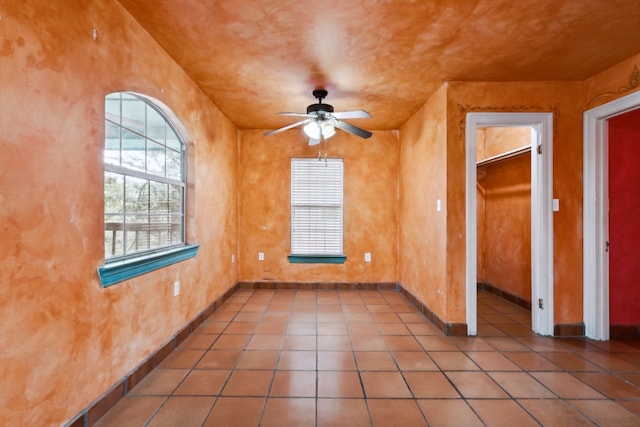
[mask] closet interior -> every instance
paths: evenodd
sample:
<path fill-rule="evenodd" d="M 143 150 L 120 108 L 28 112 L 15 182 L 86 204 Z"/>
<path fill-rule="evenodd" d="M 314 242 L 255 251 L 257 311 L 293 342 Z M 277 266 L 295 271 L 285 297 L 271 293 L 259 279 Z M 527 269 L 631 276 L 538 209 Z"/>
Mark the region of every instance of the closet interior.
<path fill-rule="evenodd" d="M 477 276 L 478 288 L 487 290 L 531 310 L 531 143 L 534 130 L 530 127 L 486 127 L 477 129 Z"/>

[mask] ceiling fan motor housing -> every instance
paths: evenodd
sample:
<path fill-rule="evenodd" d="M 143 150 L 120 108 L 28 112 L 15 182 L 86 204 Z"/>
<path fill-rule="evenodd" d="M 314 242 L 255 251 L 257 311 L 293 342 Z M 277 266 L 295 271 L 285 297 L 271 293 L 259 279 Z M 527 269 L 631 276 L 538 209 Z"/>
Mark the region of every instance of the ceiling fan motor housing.
<path fill-rule="evenodd" d="M 307 107 L 307 114 L 309 114 L 313 112 L 318 112 L 333 113 L 334 109 L 332 105 L 321 103 L 315 103 L 317 104 L 312 104 Z"/>
<path fill-rule="evenodd" d="M 327 97 L 328 91 L 324 89 L 315 89 L 312 93 L 315 98 L 318 99 L 318 103 L 309 105 L 307 108 L 307 114 L 314 112 L 319 113 L 317 112 L 333 113 L 334 109 L 332 105 L 322 103 L 322 100 Z"/>

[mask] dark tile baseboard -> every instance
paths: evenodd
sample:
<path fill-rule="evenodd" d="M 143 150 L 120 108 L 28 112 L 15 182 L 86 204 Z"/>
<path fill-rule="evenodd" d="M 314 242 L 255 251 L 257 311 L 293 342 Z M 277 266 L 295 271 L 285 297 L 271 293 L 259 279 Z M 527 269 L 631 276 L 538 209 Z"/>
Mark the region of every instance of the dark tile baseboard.
<path fill-rule="evenodd" d="M 574 323 L 570 324 L 554 324 L 554 336 L 559 337 L 580 337 L 584 336 L 585 328 L 584 323 Z"/>
<path fill-rule="evenodd" d="M 531 311 L 531 301 L 514 294 L 508 292 L 496 287 L 490 283 L 486 282 L 478 282 L 477 284 L 478 290 L 484 290 L 500 297 L 501 298 L 520 306 L 530 311 Z"/>
<path fill-rule="evenodd" d="M 632 337 L 636 337 L 640 336 L 640 325 L 610 325 L 610 337 L 613 338 Z"/>
<path fill-rule="evenodd" d="M 415 306 L 439 329 L 447 336 L 467 336 L 467 323 L 449 323 L 444 321 L 428 307 L 426 305 L 400 284 L 398 284 L 398 290 Z"/>
<path fill-rule="evenodd" d="M 394 290 L 398 288 L 398 283 L 386 282 L 361 283 L 327 282 L 284 282 L 262 281 L 256 281 L 252 282 L 238 282 L 238 289 L 289 289 L 294 290 L 298 289 L 307 290 L 316 290 L 320 289 L 329 290 L 337 289 L 356 290 Z"/>
<path fill-rule="evenodd" d="M 529 311 L 531 311 L 531 301 L 498 288 L 487 282 L 477 282 L 478 290 L 484 290 L 510 302 L 520 306 Z M 568 324 L 554 324 L 554 336 L 559 337 L 579 337 L 584 336 L 585 330 L 584 323 L 572 323 Z"/>
<path fill-rule="evenodd" d="M 202 323 L 228 299 L 238 288 L 238 284 L 235 284 L 216 300 L 210 304 L 190 321 L 163 345 L 127 374 L 65 425 L 67 427 L 91 427 L 110 409 L 149 373 L 157 366 Z"/>

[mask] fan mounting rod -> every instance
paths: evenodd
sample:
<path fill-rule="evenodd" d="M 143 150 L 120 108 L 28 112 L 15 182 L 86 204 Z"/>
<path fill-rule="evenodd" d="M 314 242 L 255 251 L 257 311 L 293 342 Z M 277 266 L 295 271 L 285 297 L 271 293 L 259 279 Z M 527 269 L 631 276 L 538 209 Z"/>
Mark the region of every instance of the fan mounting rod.
<path fill-rule="evenodd" d="M 314 97 L 314 98 L 318 99 L 319 103 L 322 103 L 322 100 L 327 97 L 328 93 L 328 91 L 324 89 L 314 89 L 312 93 Z"/>
<path fill-rule="evenodd" d="M 327 90 L 323 89 L 316 89 L 312 92 L 314 97 L 318 99 L 318 104 L 312 104 L 307 107 L 307 114 L 314 112 L 318 112 L 333 113 L 334 109 L 332 105 L 322 103 L 322 101 L 328 94 Z"/>

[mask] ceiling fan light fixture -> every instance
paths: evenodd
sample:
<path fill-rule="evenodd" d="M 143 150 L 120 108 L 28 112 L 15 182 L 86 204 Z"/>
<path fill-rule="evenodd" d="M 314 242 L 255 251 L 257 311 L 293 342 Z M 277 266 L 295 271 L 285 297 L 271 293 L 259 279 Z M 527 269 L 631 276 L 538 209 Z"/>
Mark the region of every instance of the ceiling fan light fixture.
<path fill-rule="evenodd" d="M 309 138 L 316 139 L 320 139 L 321 131 L 320 127 L 316 121 L 311 121 L 303 127 L 303 129 L 305 133 Z"/>
<path fill-rule="evenodd" d="M 335 127 L 330 122 L 326 121 L 320 125 L 322 135 L 324 139 L 327 139 L 331 137 L 336 134 Z"/>
<path fill-rule="evenodd" d="M 326 140 L 332 137 L 336 132 L 334 125 L 328 120 L 322 121 L 312 121 L 305 125 L 303 129 L 306 135 L 310 138 L 318 141 L 321 137 Z"/>
<path fill-rule="evenodd" d="M 371 137 L 372 133 L 344 121 L 344 119 L 351 119 L 370 118 L 371 116 L 367 111 L 361 110 L 334 112 L 333 106 L 322 102 L 327 95 L 326 89 L 317 89 L 312 92 L 318 102 L 307 106 L 307 113 L 283 112 L 277 114 L 305 118 L 296 122 L 274 130 L 267 132 L 263 135 L 270 136 L 302 125 L 305 134 L 310 138 L 310 145 L 316 145 L 323 139 L 325 140 L 332 137 L 338 129 L 365 139 Z"/>

